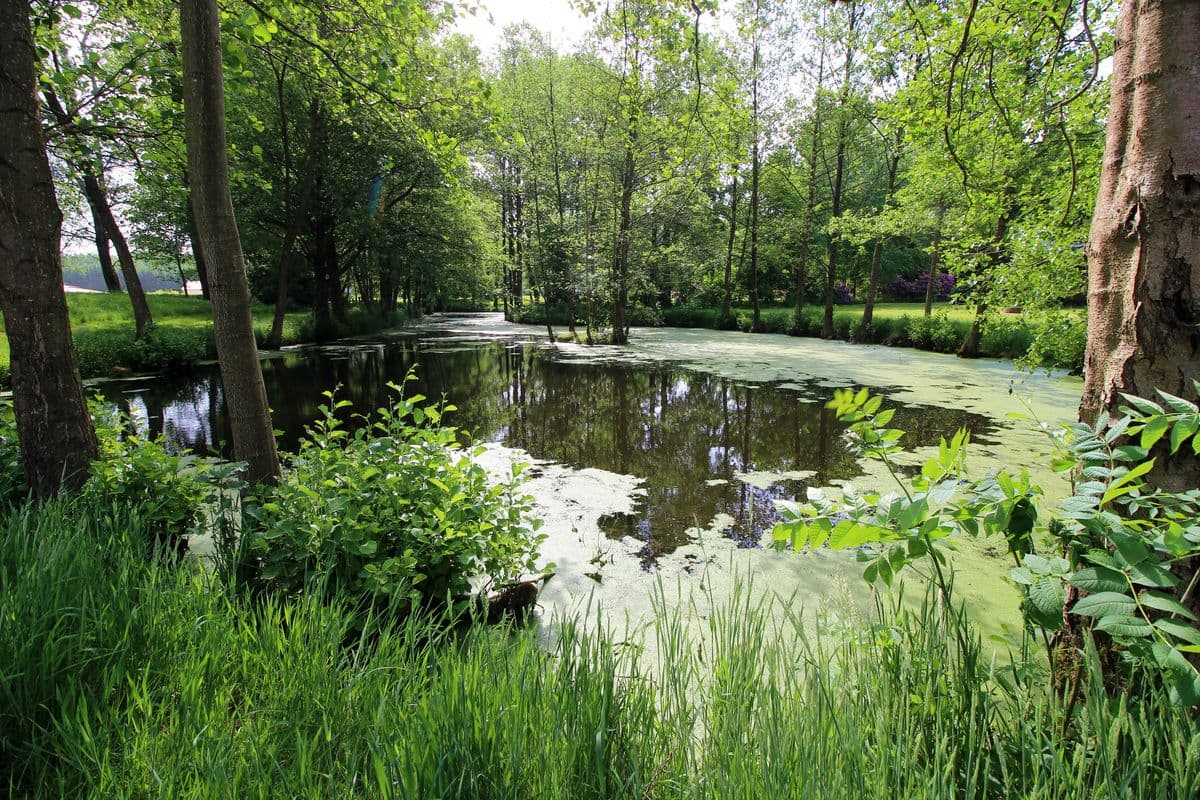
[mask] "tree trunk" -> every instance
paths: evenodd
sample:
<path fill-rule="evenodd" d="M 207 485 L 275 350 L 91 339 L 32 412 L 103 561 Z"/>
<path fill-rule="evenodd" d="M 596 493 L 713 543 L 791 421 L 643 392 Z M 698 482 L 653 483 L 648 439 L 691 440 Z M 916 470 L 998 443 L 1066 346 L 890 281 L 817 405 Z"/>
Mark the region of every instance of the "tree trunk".
<path fill-rule="evenodd" d="M 1152 397 L 1156 388 L 1185 397 L 1192 395 L 1190 381 L 1200 375 L 1200 180 L 1200 137 L 1196 136 L 1200 107 L 1200 82 L 1194 73 L 1200 57 L 1200 17 L 1193 2 L 1182 0 L 1128 0 L 1121 5 L 1113 65 L 1111 105 L 1100 188 L 1087 249 L 1089 272 L 1088 305 L 1088 341 L 1080 419 L 1093 422 L 1100 410 L 1120 405 L 1120 392 Z M 1186 457 L 1158 459 L 1156 484 L 1176 491 L 1200 485 L 1200 460 Z"/>
<path fill-rule="evenodd" d="M 79 376 L 62 282 L 60 239 L 62 215 L 56 199 L 40 118 L 37 97 L 36 58 L 30 28 L 30 8 L 27 0 L 0 0 L 0 153 L 0 303 L 9 344 L 14 407 L 23 469 L 28 484 L 35 497 L 47 497 L 63 489 L 75 489 L 86 480 L 89 463 L 96 457 L 98 447 Z"/>
<path fill-rule="evenodd" d="M 614 276 L 615 286 L 612 316 L 612 344 L 623 345 L 628 343 L 625 313 L 628 300 L 628 278 L 630 243 L 632 223 L 632 203 L 635 169 L 633 146 L 633 139 L 635 133 L 631 119 L 630 140 L 626 143 L 624 164 L 622 175 L 619 230 L 614 255 Z"/>
<path fill-rule="evenodd" d="M 140 339 L 153 321 L 152 317 L 130 248 L 115 219 L 105 193 L 96 174 L 89 169 L 84 169 L 83 174 L 84 189 L 90 205 L 99 214 L 107 235 L 116 249 L 122 273 L 135 318 L 135 339 Z"/>
<path fill-rule="evenodd" d="M 305 222 L 315 179 L 320 136 L 320 99 L 314 94 L 310 103 L 308 144 L 300 182 L 295 197 L 289 205 L 290 213 L 282 242 L 276 291 L 276 300 L 271 330 L 263 346 L 268 349 L 277 349 L 281 344 L 287 305 L 288 277 L 295 250 L 295 244 Z"/>
<path fill-rule="evenodd" d="M 194 210 L 194 204 L 189 178 L 185 174 L 185 181 L 188 185 L 187 213 L 188 231 L 194 261 L 201 288 L 202 297 L 207 300 L 211 299 L 208 277 L 207 262 L 204 255 L 196 222 L 196 216 Z"/>
<path fill-rule="evenodd" d="M 935 290 L 935 281 L 940 272 L 940 263 L 942 230 L 939 217 L 939 222 L 934 234 L 929 268 L 927 274 L 927 280 L 926 295 L 924 301 L 923 315 L 927 317 L 931 316 Z"/>
<path fill-rule="evenodd" d="M 724 328 L 729 327 L 731 316 L 732 286 L 732 270 L 735 240 L 736 236 L 739 193 L 738 184 L 738 171 L 736 165 L 735 166 L 731 189 L 730 210 L 730 222 L 727 243 L 727 248 L 723 286 L 722 306 L 717 327 Z"/>
<path fill-rule="evenodd" d="M 876 240 L 872 255 L 871 267 L 863 315 L 858 331 L 854 335 L 853 340 L 857 342 L 867 341 L 871 334 L 871 329 L 873 321 L 873 311 L 877 293 L 880 274 L 881 258 L 885 238 L 881 236 Z M 885 210 L 895 188 L 895 182 L 900 156 L 900 148 L 901 136 L 897 135 L 896 148 L 889 161 L 889 166 L 887 184 L 882 210 Z"/>
<path fill-rule="evenodd" d="M 751 332 L 762 332 L 763 326 L 761 319 L 761 303 L 759 293 L 759 268 L 758 259 L 761 151 L 759 117 L 758 86 L 758 77 L 760 50 L 758 41 L 759 5 L 756 1 L 755 8 L 755 26 L 752 62 L 752 134 L 754 138 L 752 149 L 750 207 L 751 261 L 749 291 L 752 304 L 752 313 Z"/>
<path fill-rule="evenodd" d="M 185 121 L 188 159 L 197 224 L 208 267 L 214 319 L 214 330 L 235 456 L 248 464 L 248 480 L 252 483 L 275 481 L 280 471 L 271 418 L 254 335 L 245 265 L 229 188 L 219 13 L 216 0 L 181 0 L 181 36 L 183 53 Z"/>
<path fill-rule="evenodd" d="M 825 298 L 822 332 L 822 338 L 831 340 L 834 336 L 834 299 L 839 251 L 838 236 L 831 236 L 828 247 L 828 261 L 825 288 Z M 845 147 L 844 135 L 840 135 L 836 150 L 831 212 L 833 220 L 837 220 L 841 214 L 842 188 L 844 175 Z"/>
<path fill-rule="evenodd" d="M 100 212 L 88 199 L 92 217 L 97 254 L 107 291 L 111 293 L 122 292 L 122 287 L 113 264 L 109 243 L 109 239 Z M 81 180 L 80 185 L 84 190 L 85 198 L 88 194 Z"/>

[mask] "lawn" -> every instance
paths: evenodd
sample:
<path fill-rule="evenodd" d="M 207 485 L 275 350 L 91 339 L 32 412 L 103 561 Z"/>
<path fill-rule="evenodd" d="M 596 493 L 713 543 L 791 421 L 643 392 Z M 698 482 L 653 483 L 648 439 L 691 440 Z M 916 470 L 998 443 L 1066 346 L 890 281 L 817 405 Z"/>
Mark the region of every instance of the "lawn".
<path fill-rule="evenodd" d="M 118 357 L 133 343 L 134 321 L 129 298 L 123 293 L 67 293 L 67 299 L 73 336 L 79 349 L 92 350 L 87 345 L 103 342 L 106 357 L 94 359 L 81 357 L 81 370 L 86 378 L 106 374 L 114 365 L 129 366 Z M 173 338 L 187 338 L 211 356 L 212 303 L 201 298 L 167 293 L 152 293 L 147 296 L 154 322 L 159 329 L 170 332 Z M 294 312 L 287 315 L 284 331 L 284 343 L 293 343 L 301 340 L 305 324 L 310 317 L 309 312 Z M 270 329 L 274 310 L 272 306 L 255 303 L 252 309 L 256 330 L 262 335 Z M 0 374 L 7 375 L 10 359 L 7 337 L 0 337 Z M 4 325 L 0 319 L 0 332 Z"/>

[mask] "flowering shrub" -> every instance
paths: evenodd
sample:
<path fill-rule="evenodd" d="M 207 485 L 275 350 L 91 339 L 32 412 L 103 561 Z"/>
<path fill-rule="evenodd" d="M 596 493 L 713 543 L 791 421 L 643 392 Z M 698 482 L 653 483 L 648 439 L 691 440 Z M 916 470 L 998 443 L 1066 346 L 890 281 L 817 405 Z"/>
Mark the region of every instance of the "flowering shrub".
<path fill-rule="evenodd" d="M 926 295 L 929 277 L 928 270 L 915 278 L 910 279 L 901 275 L 896 277 L 885 289 L 885 296 L 892 300 L 901 301 L 923 301 Z M 947 300 L 954 290 L 956 283 L 955 276 L 949 273 L 939 272 L 935 279 L 934 290 L 934 299 L 940 301 Z"/>

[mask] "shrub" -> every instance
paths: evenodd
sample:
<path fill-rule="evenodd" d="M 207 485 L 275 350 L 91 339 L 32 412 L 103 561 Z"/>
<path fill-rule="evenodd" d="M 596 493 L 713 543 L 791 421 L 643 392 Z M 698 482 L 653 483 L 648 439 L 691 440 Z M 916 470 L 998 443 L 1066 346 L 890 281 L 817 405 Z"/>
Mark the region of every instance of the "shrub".
<path fill-rule="evenodd" d="M 1087 339 L 1086 319 L 1082 315 L 1065 312 L 1054 312 L 1037 321 L 1030 336 L 1031 340 L 1021 360 L 1027 366 L 1065 369 L 1077 373 L 1082 373 Z"/>
<path fill-rule="evenodd" d="M 908 336 L 912 345 L 920 349 L 946 353 L 953 352 L 958 348 L 966 334 L 967 324 L 957 323 L 944 314 L 939 313 L 927 317 L 923 316 L 910 318 L 908 324 Z"/>
<path fill-rule="evenodd" d="M 82 376 L 87 377 L 109 376 L 122 367 L 130 368 L 134 360 L 134 344 L 132 331 L 107 328 L 92 328 L 77 332 L 73 337 L 78 365 Z"/>
<path fill-rule="evenodd" d="M 28 496 L 28 488 L 24 475 L 20 454 L 15 417 L 11 398 L 0 399 L 0 505 L 19 501 Z"/>
<path fill-rule="evenodd" d="M 367 605 L 392 603 L 402 611 L 417 603 L 436 604 L 466 595 L 473 577 L 484 576 L 495 581 L 509 581 L 533 566 L 541 536 L 534 534 L 541 522 L 530 519 L 531 500 L 517 491 L 522 464 L 513 468 L 510 481 L 494 484 L 485 469 L 459 446 L 455 428 L 438 427 L 443 415 L 454 406 L 429 404 L 419 395 L 404 399 L 400 386 L 392 385 L 398 397 L 352 434 L 335 414 L 350 404 L 330 398 L 295 455 L 287 457 L 284 473 L 277 486 L 260 488 L 249 503 L 248 545 L 260 583 L 269 591 L 290 594 L 313 589 L 344 596 Z"/>
<path fill-rule="evenodd" d="M 241 465 L 193 455 L 181 455 L 169 452 L 164 439 L 148 439 L 134 432 L 134 426 L 125 414 L 94 403 L 92 411 L 99 443 L 99 457 L 90 464 L 90 477 L 80 495 L 90 509 L 126 510 L 136 508 L 143 521 L 152 547 L 161 548 L 164 552 L 181 554 L 186 548 L 189 536 L 199 532 L 203 525 L 210 523 L 221 492 L 237 488 L 235 476 Z"/>
<path fill-rule="evenodd" d="M 184 369 L 203 359 L 210 352 L 215 351 L 215 344 L 210 346 L 211 328 L 175 328 L 155 325 L 148 328 L 141 339 L 132 343 L 127 366 L 139 371 L 154 372 L 170 372 Z"/>
<path fill-rule="evenodd" d="M 1022 356 L 1028 351 L 1033 335 L 1028 325 L 1022 319 L 1007 317 L 996 317 L 986 321 L 980 343 L 981 351 L 990 356 L 1005 358 L 1017 358 Z"/>
<path fill-rule="evenodd" d="M 914 302 L 924 302 L 928 286 L 929 272 L 925 271 L 912 280 L 901 275 L 896 277 L 884 290 L 884 296 L 891 300 Z M 940 301 L 946 301 L 954 290 L 956 283 L 955 276 L 949 273 L 939 272 L 935 278 L 934 299 Z"/>

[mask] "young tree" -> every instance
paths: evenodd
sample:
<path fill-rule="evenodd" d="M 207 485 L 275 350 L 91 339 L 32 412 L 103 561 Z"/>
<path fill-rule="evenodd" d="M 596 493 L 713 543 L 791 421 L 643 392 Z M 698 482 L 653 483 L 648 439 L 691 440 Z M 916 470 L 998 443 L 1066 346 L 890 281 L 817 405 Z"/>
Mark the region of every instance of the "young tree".
<path fill-rule="evenodd" d="M 28 0 L 0 0 L 0 301 L 10 347 L 13 399 L 25 477 L 35 496 L 46 497 L 64 488 L 76 488 L 86 479 L 88 465 L 97 453 L 97 442 L 85 400 L 74 353 L 62 281 L 60 239 L 62 217 L 55 194 L 37 102 L 36 56 L 32 39 Z"/>
<path fill-rule="evenodd" d="M 236 458 L 247 463 L 250 482 L 273 482 L 280 471 L 269 407 L 254 334 L 244 259 L 229 187 L 219 11 L 215 0 L 182 0 L 180 12 L 184 78 L 183 94 L 189 172 L 197 226 L 207 262 L 216 342 Z"/>

